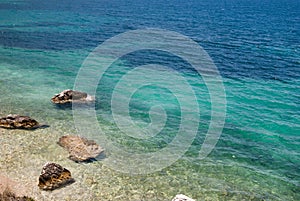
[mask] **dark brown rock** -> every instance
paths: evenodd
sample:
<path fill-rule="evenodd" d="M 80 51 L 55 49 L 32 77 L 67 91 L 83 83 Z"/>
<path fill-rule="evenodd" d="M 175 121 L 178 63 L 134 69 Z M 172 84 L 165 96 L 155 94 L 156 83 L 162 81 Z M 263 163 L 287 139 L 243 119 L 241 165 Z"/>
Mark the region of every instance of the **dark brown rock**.
<path fill-rule="evenodd" d="M 14 115 L 11 114 L 5 117 L 0 118 L 0 127 L 12 129 L 31 129 L 39 127 L 39 123 L 35 120 L 27 116 L 22 116 L 14 114 Z"/>
<path fill-rule="evenodd" d="M 68 150 L 70 159 L 76 162 L 83 162 L 95 158 L 104 151 L 95 141 L 91 140 L 78 136 L 70 135 L 66 135 L 68 136 L 63 136 L 59 139 L 58 144 Z"/>
<path fill-rule="evenodd" d="M 51 101 L 56 104 L 62 104 L 76 102 L 86 102 L 93 101 L 93 98 L 91 96 L 84 92 L 76 91 L 68 89 L 66 90 L 65 90 L 51 98 Z"/>
<path fill-rule="evenodd" d="M 55 163 L 46 163 L 43 168 L 40 176 L 39 177 L 39 181 L 38 185 L 40 189 L 45 190 L 53 190 L 65 186 L 74 182 L 76 181 L 71 177 L 71 172 L 60 165 Z"/>

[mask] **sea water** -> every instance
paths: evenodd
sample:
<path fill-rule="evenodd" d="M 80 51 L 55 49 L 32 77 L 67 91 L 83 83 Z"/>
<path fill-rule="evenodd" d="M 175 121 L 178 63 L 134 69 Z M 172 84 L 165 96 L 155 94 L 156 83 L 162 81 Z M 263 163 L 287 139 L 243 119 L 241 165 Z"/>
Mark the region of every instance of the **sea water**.
<path fill-rule="evenodd" d="M 49 127 L 32 131 L 16 130 L 1 130 L 1 155 L 0 172 L 27 186 L 28 194 L 38 200 L 171 200 L 177 193 L 183 193 L 197 200 L 299 200 L 300 160 L 300 88 L 299 3 L 295 1 L 212 1 L 143 1 L 121 1 L 117 0 L 105 1 L 28 1 L 0 0 L 0 112 L 1 116 L 13 113 L 31 116 Z M 147 28 L 156 28 L 173 31 L 188 37 L 205 49 L 218 69 L 223 83 L 226 96 L 226 117 L 222 133 L 211 153 L 204 160 L 198 157 L 212 118 L 212 97 L 204 80 L 187 62 L 166 52 L 151 50 L 146 50 L 130 53 L 119 58 L 107 71 L 100 81 L 95 94 L 96 102 L 93 106 L 101 132 L 90 135 L 86 133 L 79 133 L 73 119 L 72 107 L 58 107 L 49 102 L 53 95 L 65 89 L 73 88 L 79 71 L 89 54 L 106 40 L 125 32 Z M 104 134 L 110 142 L 120 149 L 133 153 L 158 153 L 175 139 L 180 126 L 182 114 L 181 106 L 190 104 L 190 100 L 176 80 L 162 79 L 161 83 L 173 84 L 185 99 L 178 99 L 167 86 L 146 85 L 136 90 L 130 98 L 128 109 L 131 120 L 140 128 L 147 128 L 155 114 L 167 116 L 163 125 L 156 135 L 144 138 L 132 130 L 132 133 L 122 132 L 116 123 L 111 100 L 122 77 L 134 69 L 147 64 L 167 66 L 166 73 L 154 68 L 149 74 L 141 74 L 134 82 L 143 81 L 156 77 L 160 74 L 177 72 L 187 81 L 196 97 L 200 113 L 198 119 L 190 119 L 184 126 L 186 133 L 194 129 L 195 121 L 199 121 L 197 131 L 189 146 L 178 159 L 156 171 L 145 174 L 138 174 L 122 172 L 123 168 L 118 169 L 118 164 L 109 166 L 106 161 L 115 154 L 110 151 L 109 146 L 96 136 Z M 92 138 L 106 149 L 105 156 L 92 163 L 77 164 L 67 159 L 67 153 L 55 143 L 61 135 L 78 134 Z M 68 187 L 51 192 L 42 192 L 38 190 L 36 183 L 43 164 L 48 161 L 58 162 L 70 170 L 76 182 Z M 126 95 L 126 90 L 118 92 L 117 105 L 121 105 Z M 169 155 L 157 154 L 158 164 L 164 164 Z M 127 114 L 117 107 L 117 119 L 127 118 Z M 140 168 L 144 170 L 137 160 L 136 171 L 141 173 Z M 191 106 L 187 111 L 192 113 L 197 110 Z M 117 44 L 120 49 L 125 48 L 123 44 Z M 165 113 L 160 112 L 162 107 Z"/>

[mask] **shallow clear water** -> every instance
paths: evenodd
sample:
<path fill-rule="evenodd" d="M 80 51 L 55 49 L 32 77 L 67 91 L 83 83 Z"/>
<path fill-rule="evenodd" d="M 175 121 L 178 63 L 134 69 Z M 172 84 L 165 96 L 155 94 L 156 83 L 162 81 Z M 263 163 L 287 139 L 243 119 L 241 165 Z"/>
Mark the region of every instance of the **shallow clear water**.
<path fill-rule="evenodd" d="M 163 1 L 71 1 L 49 2 L 0 0 L 0 112 L 1 116 L 13 113 L 28 115 L 51 127 L 32 131 L 1 130 L 1 159 L 0 172 L 28 186 L 29 194 L 39 200 L 169 200 L 176 194 L 182 193 L 199 200 L 299 200 L 300 162 L 300 84 L 299 3 L 295 1 L 245 1 L 241 2 L 231 1 L 173 1 L 169 2 Z M 216 146 L 207 158 L 199 161 L 198 153 L 204 140 L 211 117 L 211 102 L 208 90 L 202 79 L 185 62 L 164 52 L 146 51 L 137 52 L 124 56 L 109 69 L 99 84 L 96 95 L 96 114 L 102 130 L 110 140 L 121 148 L 135 152 L 155 152 L 167 146 L 174 138 L 180 122 L 180 103 L 167 87 L 146 86 L 136 91 L 132 97 L 129 110 L 131 118 L 142 128 L 152 121 L 148 111 L 155 105 L 162 105 L 167 113 L 168 117 L 165 127 L 156 137 L 143 140 L 122 133 L 116 125 L 111 110 L 111 98 L 119 79 L 130 70 L 137 66 L 154 63 L 167 66 L 184 76 L 196 94 L 201 116 L 198 132 L 185 154 L 173 164 L 159 171 L 145 175 L 123 174 L 107 166 L 104 159 L 88 164 L 77 164 L 67 159 L 67 153 L 56 144 L 59 136 L 76 133 L 71 108 L 57 107 L 50 102 L 50 98 L 55 94 L 67 88 L 73 88 L 77 73 L 88 54 L 103 41 L 126 31 L 150 27 L 161 28 L 178 32 L 191 38 L 204 48 L 214 61 L 220 72 L 226 92 L 227 108 L 225 125 L 221 136 Z M 66 188 L 51 192 L 40 192 L 35 184 L 42 166 L 47 161 L 58 162 L 71 170 L 77 182 Z M 140 80 L 158 75 L 154 73 L 139 77 Z M 191 120 L 184 129 L 189 129 L 195 119 Z M 106 158 L 110 157 L 112 153 L 107 149 Z M 189 104 L 190 99 L 185 99 L 183 104 Z M 97 141 L 102 147 L 106 146 L 103 142 Z"/>

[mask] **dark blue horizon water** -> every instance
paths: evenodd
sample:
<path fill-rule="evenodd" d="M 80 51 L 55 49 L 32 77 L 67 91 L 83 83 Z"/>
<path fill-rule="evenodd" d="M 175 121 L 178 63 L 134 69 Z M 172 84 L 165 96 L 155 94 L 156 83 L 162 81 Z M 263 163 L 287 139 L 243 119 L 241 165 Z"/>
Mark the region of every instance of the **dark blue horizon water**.
<path fill-rule="evenodd" d="M 178 126 L 180 115 L 178 103 L 167 89 L 147 88 L 137 91 L 133 97 L 130 113 L 133 119 L 139 122 L 150 122 L 148 112 L 153 104 L 167 103 L 168 123 L 158 139 L 152 139 L 146 142 L 135 140 L 115 132 L 116 128 L 112 121 L 110 101 L 114 87 L 121 76 L 136 66 L 153 63 L 169 66 L 185 76 L 195 91 L 201 112 L 200 126 L 197 136 L 180 163 L 166 169 L 179 175 L 186 175 L 185 169 L 203 179 L 203 173 L 209 175 L 203 183 L 191 178 L 190 189 L 178 185 L 171 186 L 191 195 L 196 199 L 219 200 L 251 199 L 256 200 L 299 200 L 300 176 L 300 16 L 300 4 L 298 0 L 250 1 L 217 1 L 177 0 L 169 1 L 155 0 L 150 2 L 145 0 L 132 0 L 128 1 L 114 0 L 37 1 L 33 0 L 0 0 L 0 87 L 1 91 L 0 106 L 0 114 L 24 112 L 50 122 L 56 122 L 58 108 L 53 107 L 46 101 L 54 94 L 68 88 L 72 88 L 78 71 L 84 60 L 92 50 L 109 38 L 127 31 L 148 28 L 157 28 L 174 31 L 189 37 L 205 49 L 216 65 L 224 82 L 227 102 L 227 109 L 225 125 L 221 137 L 213 151 L 207 159 L 212 166 L 218 164 L 215 168 L 202 169 L 205 162 L 199 161 L 196 156 L 201 147 L 211 116 L 211 109 L 209 93 L 203 82 L 185 62 L 166 53 L 151 51 L 141 51 L 124 56 L 111 70 L 101 82 L 97 91 L 97 113 L 99 122 L 112 132 L 111 137 L 122 147 L 154 151 L 165 146 L 171 141 Z M 227 197 L 216 191 L 223 182 L 229 193 Z M 67 108 L 59 118 L 66 114 L 71 115 Z M 212 177 L 221 183 L 212 182 Z M 205 189 L 200 196 L 199 189 Z"/>

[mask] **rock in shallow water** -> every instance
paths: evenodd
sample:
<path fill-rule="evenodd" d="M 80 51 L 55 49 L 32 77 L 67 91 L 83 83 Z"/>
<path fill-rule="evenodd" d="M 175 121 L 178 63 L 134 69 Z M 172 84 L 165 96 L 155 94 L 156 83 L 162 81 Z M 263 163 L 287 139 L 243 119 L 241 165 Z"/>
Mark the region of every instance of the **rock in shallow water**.
<path fill-rule="evenodd" d="M 172 201 L 195 201 L 195 200 L 186 196 L 182 194 L 178 194 L 180 195 L 176 195 L 175 198 L 174 197 Z"/>
<path fill-rule="evenodd" d="M 84 92 L 76 91 L 68 89 L 66 90 L 65 90 L 51 98 L 51 101 L 56 104 L 62 104 L 76 102 L 90 102 L 94 100 L 91 96 Z"/>
<path fill-rule="evenodd" d="M 52 190 L 65 186 L 74 182 L 76 181 L 71 177 L 71 172 L 60 165 L 55 163 L 46 163 L 43 168 L 40 176 L 39 177 L 39 181 L 38 185 L 40 189 L 45 190 Z"/>
<path fill-rule="evenodd" d="M 63 136 L 59 139 L 58 144 L 68 150 L 70 159 L 76 162 L 83 162 L 95 158 L 104 151 L 95 141 L 91 140 L 78 136 L 70 135 L 66 135 L 68 136 Z"/>
<path fill-rule="evenodd" d="M 0 118 L 0 127 L 12 129 L 31 129 L 39 127 L 39 123 L 35 120 L 27 116 L 22 116 L 14 114 L 14 115 L 11 114 L 5 117 Z"/>

